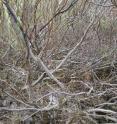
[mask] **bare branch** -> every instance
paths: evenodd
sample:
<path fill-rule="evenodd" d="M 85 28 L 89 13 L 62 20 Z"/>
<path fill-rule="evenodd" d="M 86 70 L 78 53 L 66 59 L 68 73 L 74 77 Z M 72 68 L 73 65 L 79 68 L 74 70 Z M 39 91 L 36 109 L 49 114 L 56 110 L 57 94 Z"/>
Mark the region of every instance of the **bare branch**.
<path fill-rule="evenodd" d="M 101 112 L 109 114 L 115 114 L 116 116 L 117 112 L 111 110 L 103 109 L 95 108 L 97 109 L 89 109 L 88 112 Z"/>
<path fill-rule="evenodd" d="M 57 69 L 54 69 L 52 73 L 59 69 L 65 62 L 74 51 L 82 44 L 83 41 L 84 43 L 84 40 L 88 32 L 95 20 L 95 18 L 93 19 L 92 20 L 85 31 L 84 34 L 81 39 L 76 45 L 66 56 L 56 68 Z"/>

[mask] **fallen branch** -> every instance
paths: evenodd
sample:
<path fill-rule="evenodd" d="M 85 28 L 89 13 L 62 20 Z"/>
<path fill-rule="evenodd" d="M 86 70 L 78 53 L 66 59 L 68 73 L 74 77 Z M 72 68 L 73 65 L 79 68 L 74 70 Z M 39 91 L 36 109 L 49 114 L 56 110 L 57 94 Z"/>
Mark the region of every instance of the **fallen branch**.
<path fill-rule="evenodd" d="M 35 57 L 34 53 L 33 55 L 31 48 L 30 50 L 30 54 L 34 61 L 39 62 L 40 65 L 41 63 L 41 65 L 45 71 L 48 76 L 52 79 L 63 89 L 64 89 L 64 85 L 53 75 L 45 65 L 43 62 L 39 57 Z"/>
<path fill-rule="evenodd" d="M 108 114 L 117 114 L 117 112 L 110 110 L 97 108 L 95 109 L 89 109 L 88 112 L 100 112 Z"/>
<path fill-rule="evenodd" d="M 53 106 L 47 107 L 41 108 L 43 109 L 33 108 L 18 108 L 20 107 L 16 108 L 12 108 L 4 107 L 0 107 L 0 111 L 19 111 L 17 112 L 22 111 L 39 111 L 37 112 L 42 111 L 40 112 L 44 111 L 48 111 L 56 107 L 54 104 Z"/>

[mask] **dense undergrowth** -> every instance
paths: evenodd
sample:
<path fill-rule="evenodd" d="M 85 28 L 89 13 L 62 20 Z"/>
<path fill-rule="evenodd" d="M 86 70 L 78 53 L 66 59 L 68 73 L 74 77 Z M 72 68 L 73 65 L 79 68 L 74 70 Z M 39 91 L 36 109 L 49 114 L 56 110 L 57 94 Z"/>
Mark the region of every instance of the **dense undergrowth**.
<path fill-rule="evenodd" d="M 0 28 L 1 33 L 0 36 L 0 124 L 110 124 L 117 124 L 117 25 L 116 12 L 115 14 L 116 6 L 113 2 L 103 0 L 98 3 L 85 0 L 81 1 L 77 1 L 77 0 L 70 4 L 70 0 L 66 0 L 61 3 L 57 4 L 55 0 L 55 3 L 51 0 L 49 2 L 38 0 L 33 3 L 28 1 L 23 2 L 23 0 L 20 2 L 22 3 L 4 0 L 4 4 L 0 0 L 0 4 L 3 10 L 1 14 L 0 23 L 1 27 Z"/>

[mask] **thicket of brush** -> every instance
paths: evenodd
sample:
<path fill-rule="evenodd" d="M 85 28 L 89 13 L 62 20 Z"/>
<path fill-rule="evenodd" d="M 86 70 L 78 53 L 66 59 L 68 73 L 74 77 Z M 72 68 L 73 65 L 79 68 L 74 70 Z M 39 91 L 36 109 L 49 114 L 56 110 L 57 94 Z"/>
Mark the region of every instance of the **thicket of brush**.
<path fill-rule="evenodd" d="M 6 0 L 0 0 L 0 74 L 0 124 L 108 124 L 112 124 L 117 123 L 117 5 L 116 1 L 102 0 L 58 0 L 14 0 L 10 1 Z"/>

